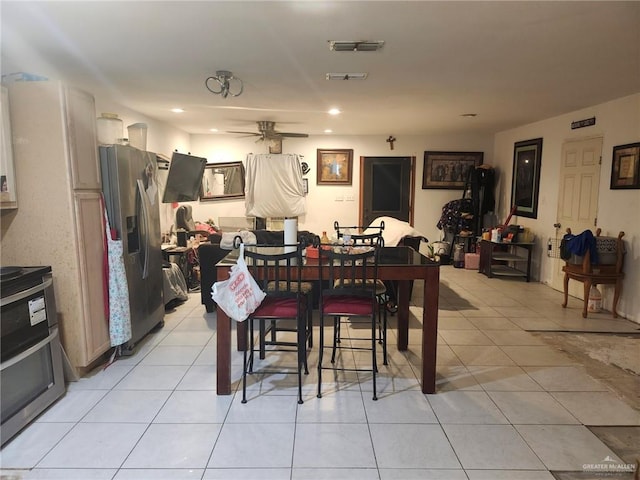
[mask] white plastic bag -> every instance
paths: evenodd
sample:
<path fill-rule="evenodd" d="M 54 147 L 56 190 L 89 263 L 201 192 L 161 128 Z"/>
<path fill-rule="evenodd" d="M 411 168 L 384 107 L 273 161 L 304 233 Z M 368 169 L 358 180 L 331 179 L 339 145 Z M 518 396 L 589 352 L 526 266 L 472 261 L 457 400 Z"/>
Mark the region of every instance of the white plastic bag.
<path fill-rule="evenodd" d="M 236 265 L 231 267 L 229 279 L 214 283 L 212 287 L 212 298 L 223 311 L 232 319 L 240 322 L 246 320 L 250 314 L 254 312 L 262 302 L 266 295 L 259 287 L 257 283 L 247 268 L 244 258 L 244 244 L 240 244 L 240 250 Z"/>

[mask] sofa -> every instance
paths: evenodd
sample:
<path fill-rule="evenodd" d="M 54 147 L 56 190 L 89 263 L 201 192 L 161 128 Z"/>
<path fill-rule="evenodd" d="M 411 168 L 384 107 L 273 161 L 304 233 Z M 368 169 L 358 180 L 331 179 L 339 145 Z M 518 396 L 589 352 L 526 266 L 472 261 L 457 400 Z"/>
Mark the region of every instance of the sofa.
<path fill-rule="evenodd" d="M 212 312 L 216 309 L 216 305 L 211 296 L 211 290 L 213 285 L 217 280 L 217 275 L 215 265 L 231 252 L 230 250 L 221 248 L 220 243 L 223 237 L 219 234 L 211 234 L 207 242 L 201 243 L 198 248 L 198 254 L 200 267 L 201 283 L 201 302 L 205 307 L 207 312 Z M 264 245 L 275 245 L 284 243 L 284 231 L 266 230 L 250 230 L 256 237 L 257 244 Z M 307 245 L 311 245 L 316 234 L 306 231 L 298 231 L 298 242 L 303 241 Z"/>

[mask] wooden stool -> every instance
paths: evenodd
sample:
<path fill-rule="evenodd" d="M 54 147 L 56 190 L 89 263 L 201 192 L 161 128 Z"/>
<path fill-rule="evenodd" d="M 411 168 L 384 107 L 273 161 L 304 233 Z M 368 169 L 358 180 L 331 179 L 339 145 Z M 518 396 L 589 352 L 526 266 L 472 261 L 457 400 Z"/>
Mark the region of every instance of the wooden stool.
<path fill-rule="evenodd" d="M 563 308 L 566 308 L 568 300 L 568 287 L 569 279 L 577 280 L 583 283 L 584 287 L 584 301 L 582 314 L 583 318 L 587 318 L 587 312 L 589 293 L 592 285 L 605 284 L 615 285 L 612 312 L 614 318 L 618 318 L 617 305 L 622 289 L 622 280 L 624 277 L 622 270 L 625 252 L 623 240 L 624 232 L 619 233 L 617 239 L 614 237 L 600 237 L 601 230 L 599 227 L 596 232 L 596 241 L 604 241 L 608 240 L 615 243 L 615 263 L 598 264 L 592 265 L 589 250 L 585 252 L 581 263 L 570 263 L 568 260 L 562 269 L 565 273 L 564 280 L 564 299 Z M 567 228 L 567 233 L 571 235 L 571 230 Z"/>

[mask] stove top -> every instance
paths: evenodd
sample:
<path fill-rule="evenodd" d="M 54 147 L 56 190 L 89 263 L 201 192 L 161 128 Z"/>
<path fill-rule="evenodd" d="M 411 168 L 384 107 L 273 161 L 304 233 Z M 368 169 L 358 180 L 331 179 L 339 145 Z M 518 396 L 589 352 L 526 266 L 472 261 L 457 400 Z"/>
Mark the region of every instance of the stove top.
<path fill-rule="evenodd" d="M 42 282 L 43 275 L 52 272 L 51 266 L 27 266 L 23 267 L 17 266 L 2 266 L 0 269 L 0 296 L 4 297 L 38 284 Z"/>

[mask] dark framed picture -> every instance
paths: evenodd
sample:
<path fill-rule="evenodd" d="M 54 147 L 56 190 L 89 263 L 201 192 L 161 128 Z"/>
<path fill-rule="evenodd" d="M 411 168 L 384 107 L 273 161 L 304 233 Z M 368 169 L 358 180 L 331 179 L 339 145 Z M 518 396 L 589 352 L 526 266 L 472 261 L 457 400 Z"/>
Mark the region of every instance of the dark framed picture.
<path fill-rule="evenodd" d="M 200 201 L 204 201 L 221 200 L 237 198 L 244 198 L 245 194 L 244 190 L 245 186 L 245 170 L 242 162 L 226 162 L 228 163 L 206 164 L 203 174 Z"/>
<path fill-rule="evenodd" d="M 424 151 L 424 161 L 422 189 L 452 189 L 463 190 L 468 176 L 469 169 L 475 168 L 483 164 L 483 152 L 454 152 L 432 151 Z"/>
<path fill-rule="evenodd" d="M 613 147 L 613 154 L 611 178 L 610 189 L 640 189 L 640 143 L 622 145 Z"/>
<path fill-rule="evenodd" d="M 537 217 L 542 147 L 543 139 L 540 138 L 514 143 L 514 153 L 512 182 L 511 205 L 515 209 L 514 214 L 520 216 L 531 218 L 537 218 Z"/>
<path fill-rule="evenodd" d="M 317 185 L 352 185 L 353 160 L 353 149 L 317 149 Z"/>

